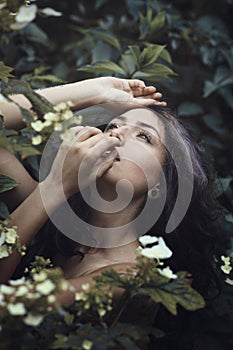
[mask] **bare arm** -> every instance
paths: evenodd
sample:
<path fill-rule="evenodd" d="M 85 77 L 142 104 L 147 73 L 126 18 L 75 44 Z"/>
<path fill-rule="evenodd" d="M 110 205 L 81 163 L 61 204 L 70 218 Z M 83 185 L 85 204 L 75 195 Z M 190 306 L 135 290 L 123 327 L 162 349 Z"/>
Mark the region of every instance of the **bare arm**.
<path fill-rule="evenodd" d="M 0 148 L 0 173 L 8 176 L 12 178 L 19 183 L 19 186 L 9 191 L 0 194 L 0 201 L 3 201 L 8 207 L 11 213 L 37 186 L 37 182 L 33 179 L 20 162 L 11 152 L 5 149 Z"/>
<path fill-rule="evenodd" d="M 77 179 L 78 172 L 81 164 L 85 172 L 85 183 L 82 183 L 83 188 L 87 186 L 96 178 L 96 169 L 98 168 L 98 176 L 101 176 L 106 169 L 112 165 L 113 159 L 103 162 L 102 166 L 95 166 L 96 161 L 104 151 L 119 144 L 119 139 L 104 134 L 98 129 L 91 127 L 75 127 L 74 129 L 78 134 L 74 136 L 74 139 L 69 142 L 63 142 L 59 149 L 49 174 L 44 181 L 40 183 L 30 195 L 19 206 L 11 215 L 11 224 L 17 226 L 21 244 L 29 244 L 37 233 L 47 220 L 50 215 L 68 198 L 81 189 Z M 10 255 L 10 256 L 0 260 L 0 282 L 4 283 L 8 281 L 20 261 L 20 256 L 17 252 Z"/>
<path fill-rule="evenodd" d="M 57 104 L 66 101 L 72 101 L 75 110 L 102 103 L 117 102 L 128 102 L 137 103 L 144 106 L 147 106 L 155 104 L 165 106 L 166 102 L 160 102 L 161 94 L 157 92 L 155 87 L 151 86 L 146 87 L 144 83 L 140 80 L 134 80 L 122 79 L 111 77 L 104 77 L 85 80 L 60 86 L 52 87 L 36 91 L 42 96 L 49 100 L 53 104 Z M 4 117 L 6 127 L 18 130 L 25 127 L 20 110 L 16 104 L 7 102 L 0 105 L 0 112 Z M 28 109 L 32 108 L 30 102 L 22 95 L 11 96 L 12 100 L 18 103 L 22 107 Z"/>

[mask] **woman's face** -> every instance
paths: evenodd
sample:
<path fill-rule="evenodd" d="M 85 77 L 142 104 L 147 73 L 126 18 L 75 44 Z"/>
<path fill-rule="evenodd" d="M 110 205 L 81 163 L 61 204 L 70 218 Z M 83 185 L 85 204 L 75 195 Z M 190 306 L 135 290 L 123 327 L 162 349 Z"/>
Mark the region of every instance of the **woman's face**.
<path fill-rule="evenodd" d="M 105 133 L 109 133 L 110 136 L 114 136 L 119 138 L 121 142 L 121 145 L 115 149 L 118 154 L 113 164 L 102 177 L 102 180 L 107 184 L 115 184 L 120 180 L 125 179 L 125 189 L 127 192 L 127 181 L 133 185 L 134 195 L 136 197 L 144 195 L 148 192 L 148 190 L 158 183 L 162 167 L 165 157 L 164 141 L 165 137 L 163 124 L 153 111 L 147 109 L 139 108 L 128 111 L 112 120 L 105 129 Z"/>

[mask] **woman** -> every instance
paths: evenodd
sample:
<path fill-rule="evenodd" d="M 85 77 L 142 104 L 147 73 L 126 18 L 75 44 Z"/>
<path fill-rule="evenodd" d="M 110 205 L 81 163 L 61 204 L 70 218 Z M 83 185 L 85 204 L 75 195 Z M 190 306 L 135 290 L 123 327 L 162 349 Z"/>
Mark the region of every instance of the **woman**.
<path fill-rule="evenodd" d="M 99 129 L 91 127 L 76 127 L 75 131 L 77 136 L 73 145 L 64 142 L 60 148 L 49 175 L 38 185 L 15 158 L 5 150 L 1 150 L 1 173 L 11 176 L 22 184 L 15 190 L 11 191 L 9 198 L 5 198 L 6 202 L 11 204 L 13 210 L 16 205 L 20 205 L 11 213 L 12 221 L 18 228 L 21 244 L 29 244 L 39 230 L 48 219 L 49 215 L 65 200 L 57 190 L 57 166 L 60 168 L 60 157 L 67 153 L 62 175 L 64 192 L 67 199 L 82 189 L 77 186 L 77 176 L 80 164 L 89 166 L 86 173 L 90 175 L 83 187 L 88 186 L 92 180 L 94 160 L 104 152 L 120 144 L 119 138 L 115 136 L 110 137 L 109 133 L 104 134 Z M 89 105 L 108 102 L 125 102 L 145 106 L 151 104 L 166 105 L 159 101 L 161 94 L 156 92 L 155 87 L 146 87 L 142 81 L 134 80 L 127 80 L 108 77 L 88 80 L 60 87 L 52 88 L 39 91 L 41 95 L 45 95 L 53 104 L 69 98 L 73 103 L 75 109 Z M 63 267 L 66 276 L 79 289 L 81 284 L 92 279 L 93 270 L 109 265 L 116 260 L 107 255 L 95 256 L 96 261 L 93 260 L 86 262 L 87 266 L 94 266 L 87 277 L 80 277 L 77 283 L 77 277 L 81 276 L 82 272 L 71 271 L 67 262 L 59 262 Z M 6 127 L 17 129 L 24 126 L 18 107 L 13 104 L 6 103 L 1 105 L 1 111 L 4 117 Z M 12 275 L 21 258 L 16 253 L 0 262 L 1 266 L 1 282 L 7 282 Z M 136 241 L 132 242 L 133 252 L 125 263 L 119 258 L 119 268 L 125 268 L 128 263 L 134 262 L 134 249 L 137 245 Z M 25 108 L 30 108 L 30 105 L 23 96 L 13 96 L 13 100 Z M 99 170 L 98 178 L 106 171 L 113 161 L 111 156 Z M 41 193 L 47 193 L 48 188 L 51 195 L 46 196 L 46 211 Z M 82 158 L 91 150 L 91 162 Z M 119 255 L 124 256 L 124 248 L 119 248 Z M 27 213 L 28 220 L 24 220 L 24 213 Z M 130 209 L 128 215 L 133 215 Z"/>
<path fill-rule="evenodd" d="M 208 297 L 209 288 L 216 279 L 213 268 L 213 249 L 216 239 L 210 222 L 216 215 L 216 206 L 212 197 L 205 165 L 202 159 L 201 152 L 192 141 L 187 130 L 177 118 L 164 108 L 165 103 L 159 101 L 161 94 L 155 92 L 155 87 L 146 87 L 142 81 L 132 81 L 113 78 L 98 78 L 60 87 L 39 91 L 54 104 L 66 99 L 71 99 L 75 109 L 108 102 L 105 110 L 112 120 L 102 128 L 86 126 L 73 127 L 73 137 L 60 146 L 49 173 L 37 184 L 15 158 L 5 150 L 1 150 L 0 172 L 15 178 L 21 185 L 9 193 L 11 197 L 4 200 L 16 203 L 17 207 L 11 214 L 13 224 L 17 225 L 22 245 L 34 241 L 25 260 L 26 264 L 36 255 L 44 255 L 52 258 L 54 264 L 62 268 L 65 276 L 78 292 L 83 283 L 91 283 L 94 277 L 107 268 L 113 268 L 117 271 L 124 273 L 128 267 L 135 265 L 135 251 L 138 245 L 138 237 L 147 232 L 153 235 L 164 237 L 173 254 L 169 264 L 175 270 L 188 270 L 192 275 L 192 285 L 204 295 Z M 7 282 L 15 272 L 15 278 L 24 270 L 24 261 L 20 264 L 20 256 L 15 253 L 9 257 L 0 261 L 0 274 L 1 282 Z M 81 231 L 72 224 L 70 233 L 66 226 L 60 227 L 56 217 L 61 217 L 60 210 L 67 201 L 83 221 Z M 19 128 L 23 126 L 19 110 L 13 105 L 1 106 L 7 127 Z M 74 299 L 74 293 L 67 292 L 59 296 L 59 301 L 64 305 L 70 305 Z M 22 96 L 13 96 L 16 102 L 27 108 L 31 107 Z M 180 337 L 183 329 L 189 325 L 186 316 L 177 333 Z M 51 231 L 51 226 L 43 226 L 49 219 L 60 230 Z M 179 194 L 181 211 L 174 213 L 175 204 Z M 163 327 L 163 314 L 158 314 L 156 326 L 161 323 Z M 172 218 L 170 228 L 171 234 L 166 233 L 168 222 Z M 114 104 L 113 108 L 109 107 L 114 102 L 127 102 L 128 105 Z M 170 331 L 167 321 L 169 318 L 166 313 L 165 324 Z M 82 197 L 89 199 L 86 204 Z M 150 109 L 144 108 L 152 104 Z M 183 185 L 184 191 L 179 191 Z M 139 216 L 141 220 L 135 221 Z"/>

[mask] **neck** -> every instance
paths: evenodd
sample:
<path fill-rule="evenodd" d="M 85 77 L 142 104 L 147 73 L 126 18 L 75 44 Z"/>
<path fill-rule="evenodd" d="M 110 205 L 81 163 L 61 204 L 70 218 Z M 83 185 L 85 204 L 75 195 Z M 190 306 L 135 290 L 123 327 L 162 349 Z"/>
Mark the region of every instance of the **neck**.
<path fill-rule="evenodd" d="M 112 207 L 111 202 L 108 202 L 108 211 L 112 211 L 114 212 L 106 212 L 103 210 L 107 207 L 105 202 L 103 206 L 94 199 L 91 203 L 92 207 L 90 211 L 89 218 L 89 222 L 91 226 L 91 234 L 94 235 L 95 241 L 99 243 L 97 243 L 98 247 L 103 248 L 118 247 L 129 243 L 136 240 L 136 230 L 133 222 L 136 217 L 138 212 L 140 208 L 141 200 L 134 200 L 125 208 L 119 211 L 115 211 Z M 92 209 L 94 208 L 98 208 L 98 210 Z"/>

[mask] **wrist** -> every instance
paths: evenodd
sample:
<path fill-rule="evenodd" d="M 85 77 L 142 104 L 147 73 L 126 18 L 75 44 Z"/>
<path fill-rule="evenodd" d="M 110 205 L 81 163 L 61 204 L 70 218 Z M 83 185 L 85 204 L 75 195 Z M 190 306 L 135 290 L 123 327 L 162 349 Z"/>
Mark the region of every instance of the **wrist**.
<path fill-rule="evenodd" d="M 57 185 L 47 177 L 46 179 L 39 183 L 38 187 L 43 205 L 47 213 L 52 213 L 56 208 L 67 200 L 67 199 L 63 191 L 63 189 L 61 185 Z"/>

